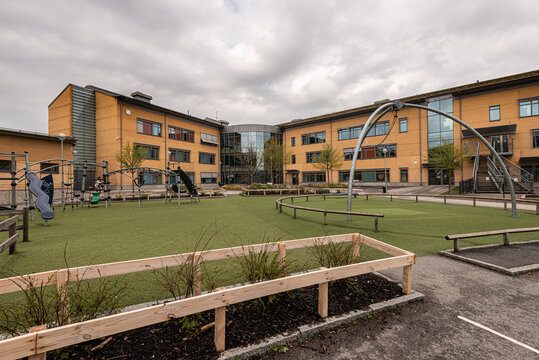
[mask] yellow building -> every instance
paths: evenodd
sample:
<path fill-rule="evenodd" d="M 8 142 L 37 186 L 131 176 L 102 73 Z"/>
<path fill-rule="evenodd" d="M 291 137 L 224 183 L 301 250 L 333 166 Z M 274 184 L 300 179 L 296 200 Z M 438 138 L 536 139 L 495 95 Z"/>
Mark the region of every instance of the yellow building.
<path fill-rule="evenodd" d="M 212 119 L 202 119 L 158 106 L 151 103 L 152 97 L 139 92 L 132 93 L 130 97 L 92 86 L 81 87 L 70 83 L 49 106 L 49 134 L 63 132 L 77 139 L 76 152 L 74 156 L 76 161 L 100 162 L 109 162 L 109 172 L 120 170 L 120 166 L 115 157 L 122 147 L 128 143 L 146 150 L 146 160 L 142 163 L 143 167 L 161 169 L 181 167 L 196 184 L 217 183 L 219 178 L 220 150 L 220 130 L 226 122 L 219 122 Z M 146 185 L 159 185 L 165 182 L 160 173 L 149 171 L 142 171 L 138 175 L 143 177 Z M 111 176 L 111 187 L 115 187 L 132 183 L 129 177 L 125 174 Z M 95 177 L 102 175 L 98 167 Z"/>
<path fill-rule="evenodd" d="M 429 111 L 412 108 L 406 108 L 399 111 L 386 114 L 366 138 L 356 165 L 356 179 L 363 183 L 389 182 L 394 185 L 420 184 L 424 185 L 445 184 L 449 181 L 457 182 L 476 179 L 478 190 L 499 191 L 492 181 L 493 175 L 488 168 L 490 151 L 483 145 L 478 145 L 479 141 L 467 130 L 450 119 Z M 460 119 L 480 132 L 503 157 L 504 161 L 517 185 L 517 190 L 528 192 L 532 185 L 531 181 L 539 182 L 539 70 L 399 99 L 404 102 L 417 104 L 441 110 Z M 347 182 L 349 175 L 353 150 L 363 125 L 376 108 L 387 100 L 375 104 L 315 117 L 296 120 L 278 125 L 282 128 L 284 145 L 292 156 L 292 163 L 285 166 L 285 181 L 293 184 L 331 181 Z M 428 149 L 446 142 L 453 143 L 458 147 L 464 147 L 471 158 L 449 180 L 447 175 L 428 162 Z M 331 173 L 331 179 L 326 179 L 326 174 L 314 166 L 313 162 L 325 144 L 329 144 L 343 154 L 344 160 L 342 166 Z M 475 158 L 477 158 L 477 171 L 474 172 Z"/>

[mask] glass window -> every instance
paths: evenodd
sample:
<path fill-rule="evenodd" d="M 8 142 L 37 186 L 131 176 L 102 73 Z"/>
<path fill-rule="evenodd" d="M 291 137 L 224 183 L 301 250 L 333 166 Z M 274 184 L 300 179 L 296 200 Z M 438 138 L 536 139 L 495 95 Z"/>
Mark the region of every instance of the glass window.
<path fill-rule="evenodd" d="M 218 145 L 218 137 L 215 135 L 203 133 L 200 133 L 201 137 L 201 144 L 205 145 L 216 146 Z"/>
<path fill-rule="evenodd" d="M 190 151 L 177 149 L 169 149 L 170 153 L 170 161 L 183 162 L 190 162 Z"/>
<path fill-rule="evenodd" d="M 217 181 L 217 173 L 211 172 L 201 172 L 201 183 L 216 183 Z"/>
<path fill-rule="evenodd" d="M 408 182 L 408 169 L 400 169 L 400 182 Z"/>
<path fill-rule="evenodd" d="M 295 137 L 291 137 L 291 146 L 295 146 Z"/>
<path fill-rule="evenodd" d="M 294 155 L 291 155 L 291 162 L 292 164 L 296 164 L 296 155 L 292 154 Z"/>
<path fill-rule="evenodd" d="M 325 143 L 325 131 L 321 132 L 307 134 L 303 134 L 302 137 L 302 145 L 314 144 L 319 143 Z"/>
<path fill-rule="evenodd" d="M 500 106 L 498 105 L 494 106 L 490 106 L 489 109 L 489 120 L 492 121 L 499 121 L 500 119 Z"/>
<path fill-rule="evenodd" d="M 429 111 L 428 114 L 427 128 L 428 136 L 428 147 L 429 149 L 444 143 L 453 143 L 454 136 L 453 135 L 453 122 L 451 119 L 437 113 Z M 434 109 L 438 109 L 450 115 L 453 115 L 453 99 L 445 99 L 443 100 L 432 101 L 428 103 L 428 107 Z"/>
<path fill-rule="evenodd" d="M 0 160 L 0 172 L 11 172 L 11 160 Z"/>
<path fill-rule="evenodd" d="M 326 176 L 325 172 L 318 172 L 316 173 L 303 173 L 303 182 L 325 182 L 326 180 Z"/>
<path fill-rule="evenodd" d="M 173 126 L 169 126 L 169 138 L 171 139 L 194 143 L 194 131 L 177 127 Z"/>
<path fill-rule="evenodd" d="M 345 148 L 344 150 L 343 148 L 344 154 L 344 160 L 348 161 L 352 161 L 353 160 L 353 156 L 354 148 Z"/>
<path fill-rule="evenodd" d="M 318 157 L 320 156 L 320 152 L 309 152 L 311 153 L 306 153 L 306 163 L 312 163 L 316 162 Z"/>
<path fill-rule="evenodd" d="M 339 174 L 339 182 L 348 182 L 349 180 L 350 172 L 348 171 L 340 171 Z M 362 181 L 362 175 L 361 171 L 355 171 L 354 174 L 354 180 L 361 181 Z"/>
<path fill-rule="evenodd" d="M 160 172 L 140 171 L 138 174 L 139 182 L 140 182 L 146 185 L 157 185 L 162 184 L 162 175 Z"/>
<path fill-rule="evenodd" d="M 161 124 L 146 120 L 138 119 L 137 120 L 137 132 L 143 134 L 155 136 L 161 136 Z"/>
<path fill-rule="evenodd" d="M 145 158 L 151 160 L 159 160 L 159 148 L 158 146 L 148 145 L 135 144 L 135 147 L 145 150 Z"/>
<path fill-rule="evenodd" d="M 199 155 L 199 163 L 202 164 L 215 164 L 215 154 L 206 153 L 200 152 Z"/>
<path fill-rule="evenodd" d="M 520 101 L 519 105 L 520 111 L 520 117 L 524 117 L 537 116 L 539 115 L 539 99 L 531 99 L 533 100 L 528 100 Z"/>
<path fill-rule="evenodd" d="M 539 148 L 539 129 L 535 130 L 532 130 L 532 147 L 535 148 Z"/>
<path fill-rule="evenodd" d="M 408 131 L 407 123 L 407 119 L 405 118 L 401 119 L 399 119 L 399 131 L 400 133 L 404 133 Z"/>
<path fill-rule="evenodd" d="M 51 174 L 58 174 L 59 172 L 59 164 L 57 163 L 51 163 L 43 162 L 45 163 L 40 163 L 40 169 L 42 173 Z M 10 166 L 11 161 L 9 161 L 9 169 L 11 169 L 11 164 Z"/>

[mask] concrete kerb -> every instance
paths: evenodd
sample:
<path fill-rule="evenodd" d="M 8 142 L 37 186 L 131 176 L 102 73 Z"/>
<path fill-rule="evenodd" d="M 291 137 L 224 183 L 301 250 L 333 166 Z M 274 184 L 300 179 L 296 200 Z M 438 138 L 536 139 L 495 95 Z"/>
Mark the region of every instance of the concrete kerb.
<path fill-rule="evenodd" d="M 533 271 L 539 270 L 539 263 L 517 267 L 507 268 L 501 266 L 471 258 L 458 254 L 459 253 L 452 250 L 444 250 L 438 252 L 439 255 L 480 266 L 488 269 L 503 273 L 507 275 L 514 276 Z M 473 246 L 462 248 L 460 249 L 462 250 L 495 247 L 505 246 L 498 244 L 490 244 L 488 245 Z M 521 244 L 539 242 L 539 240 L 532 240 L 534 241 L 518 242 L 513 242 L 510 244 Z"/>
<path fill-rule="evenodd" d="M 291 333 L 285 333 L 266 339 L 262 342 L 244 347 L 227 350 L 219 356 L 219 360 L 244 358 L 248 358 L 252 356 L 264 354 L 276 346 L 281 346 L 297 340 L 306 337 L 335 328 L 361 318 L 364 318 L 372 314 L 392 309 L 413 302 L 424 299 L 424 294 L 414 291 L 408 295 L 403 295 L 396 298 L 370 305 L 367 310 L 357 310 L 344 314 L 327 318 L 316 324 L 304 325 L 299 327 L 298 330 Z M 387 279 L 389 279 L 381 274 L 377 274 Z"/>

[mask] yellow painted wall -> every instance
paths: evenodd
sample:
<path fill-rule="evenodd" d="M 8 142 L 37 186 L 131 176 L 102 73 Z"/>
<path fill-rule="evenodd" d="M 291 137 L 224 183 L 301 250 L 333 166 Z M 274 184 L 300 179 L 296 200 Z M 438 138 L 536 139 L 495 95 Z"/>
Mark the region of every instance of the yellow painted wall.
<path fill-rule="evenodd" d="M 48 132 L 52 135 L 56 135 L 63 132 L 67 136 L 72 136 L 72 85 L 68 85 L 48 107 Z"/>

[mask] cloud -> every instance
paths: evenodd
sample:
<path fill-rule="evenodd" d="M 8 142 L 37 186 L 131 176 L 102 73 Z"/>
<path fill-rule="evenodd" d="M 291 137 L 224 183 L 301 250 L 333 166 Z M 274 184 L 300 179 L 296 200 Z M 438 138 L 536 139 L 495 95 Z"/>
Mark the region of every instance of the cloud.
<path fill-rule="evenodd" d="M 173 0 L 148 2 L 125 1 L 39 1 L 5 2 L 0 15 L 0 73 L 0 126 L 38 131 L 47 131 L 47 106 L 68 83 L 83 85 L 91 84 L 125 94 L 138 90 L 153 95 L 153 103 L 204 118 L 217 116 L 233 123 L 262 123 L 273 124 L 338 111 L 371 103 L 384 98 L 396 98 L 536 69 L 539 48 L 534 46 L 539 27 L 531 0 L 514 3 L 503 1 L 368 1 L 247 1 L 235 0 L 194 2 Z"/>

